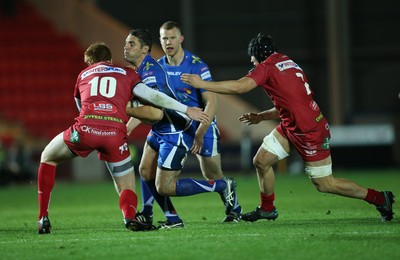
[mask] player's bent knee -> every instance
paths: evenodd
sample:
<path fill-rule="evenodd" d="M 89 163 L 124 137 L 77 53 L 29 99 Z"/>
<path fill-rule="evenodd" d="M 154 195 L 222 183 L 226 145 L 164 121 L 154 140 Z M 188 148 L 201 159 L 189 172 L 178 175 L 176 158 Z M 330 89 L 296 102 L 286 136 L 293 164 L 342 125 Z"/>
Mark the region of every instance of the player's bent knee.
<path fill-rule="evenodd" d="M 273 134 L 272 131 L 270 134 L 265 137 L 264 136 L 263 142 L 261 146 L 263 149 L 277 156 L 279 160 L 281 160 L 285 158 L 289 155 L 282 146 L 280 142 L 278 140 Z"/>
<path fill-rule="evenodd" d="M 164 186 L 156 186 L 157 192 L 162 196 L 170 196 L 168 187 Z"/>
<path fill-rule="evenodd" d="M 151 180 L 150 173 L 150 169 L 147 167 L 143 167 L 139 166 L 139 172 L 140 176 L 144 181 L 148 181 Z"/>
<path fill-rule="evenodd" d="M 268 162 L 265 160 L 264 160 L 256 155 L 257 156 L 253 157 L 253 164 L 256 168 L 263 169 L 267 167 L 271 167 L 272 165 Z"/>

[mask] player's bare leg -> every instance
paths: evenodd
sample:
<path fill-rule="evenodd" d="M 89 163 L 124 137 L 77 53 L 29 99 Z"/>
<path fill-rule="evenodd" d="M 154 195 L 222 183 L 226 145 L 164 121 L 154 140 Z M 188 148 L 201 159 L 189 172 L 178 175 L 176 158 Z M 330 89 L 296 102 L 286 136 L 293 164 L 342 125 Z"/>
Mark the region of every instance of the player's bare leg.
<path fill-rule="evenodd" d="M 394 215 L 393 210 L 394 196 L 391 191 L 378 191 L 374 189 L 370 188 L 366 188 L 361 186 L 350 180 L 342 178 L 336 178 L 332 174 L 319 178 L 311 178 L 312 183 L 316 186 L 317 190 L 321 192 L 334 194 L 343 196 L 351 198 L 362 199 L 371 204 L 375 205 L 381 216 L 382 221 L 388 221 L 392 220 Z M 321 161 L 310 163 L 306 163 L 306 167 L 324 167 L 327 165 L 331 165 L 331 156 Z"/>
<path fill-rule="evenodd" d="M 209 157 L 202 156 L 196 153 L 197 158 L 198 158 L 203 177 L 207 180 L 224 179 L 224 175 L 222 171 L 221 162 L 221 155 L 219 154 Z M 242 209 L 239 203 L 235 192 L 233 193 L 234 199 L 233 198 L 234 203 L 231 206 L 226 200 L 223 191 L 220 196 L 225 208 L 225 217 L 222 222 L 239 222 L 241 219 Z"/>
<path fill-rule="evenodd" d="M 256 221 L 260 219 L 275 220 L 278 216 L 278 212 L 274 204 L 275 196 L 274 191 L 275 173 L 274 175 L 273 165 L 279 161 L 279 157 L 269 150 L 277 150 L 270 144 L 266 145 L 264 140 L 263 143 L 258 150 L 253 160 L 257 175 L 260 191 L 260 197 L 261 203 L 255 210 L 242 215 L 242 219 L 246 221 Z M 274 136 L 275 141 L 279 142 L 280 149 L 283 149 L 285 154 L 288 154 L 290 150 L 289 146 L 289 142 L 275 130 L 272 133 Z"/>
<path fill-rule="evenodd" d="M 63 140 L 63 132 L 54 137 L 52 140 L 45 148 L 41 155 L 41 159 L 38 171 L 38 201 L 39 205 L 38 224 L 38 234 L 46 234 L 51 233 L 51 226 L 50 221 L 48 215 L 49 215 L 48 211 L 52 189 L 53 189 L 55 181 L 56 169 L 57 164 L 71 158 L 75 157 L 68 148 L 65 144 Z"/>
<path fill-rule="evenodd" d="M 209 180 L 218 179 L 222 179 L 224 176 L 221 167 L 221 157 L 219 154 L 214 156 L 209 157 L 205 157 L 198 154 L 195 156 L 197 156 L 200 166 L 201 172 L 205 179 Z"/>

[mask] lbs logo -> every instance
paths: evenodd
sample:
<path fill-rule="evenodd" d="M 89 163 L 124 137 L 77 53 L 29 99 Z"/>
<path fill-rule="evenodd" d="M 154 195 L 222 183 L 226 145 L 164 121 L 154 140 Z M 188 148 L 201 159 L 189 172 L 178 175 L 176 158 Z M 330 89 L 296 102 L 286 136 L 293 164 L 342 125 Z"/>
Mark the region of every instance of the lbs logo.
<path fill-rule="evenodd" d="M 93 111 L 101 112 L 106 113 L 113 113 L 117 112 L 117 109 L 111 104 L 104 102 L 94 102 L 96 103 L 92 103 L 89 105 L 89 109 Z"/>

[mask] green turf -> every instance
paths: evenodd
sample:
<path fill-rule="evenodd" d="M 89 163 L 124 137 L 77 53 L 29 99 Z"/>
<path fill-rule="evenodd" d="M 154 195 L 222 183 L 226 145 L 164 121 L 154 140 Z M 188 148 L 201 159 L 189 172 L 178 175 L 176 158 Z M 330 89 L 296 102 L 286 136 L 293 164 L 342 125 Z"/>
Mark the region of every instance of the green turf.
<path fill-rule="evenodd" d="M 224 224 L 220 223 L 224 216 L 223 206 L 217 194 L 204 194 L 188 197 L 172 199 L 186 226 L 184 229 L 161 230 L 150 232 L 130 232 L 123 227 L 121 214 L 118 207 L 118 199 L 111 182 L 96 184 L 80 184 L 56 183 L 50 208 L 53 231 L 51 235 L 37 235 L 37 212 L 36 185 L 0 187 L 0 259 L 192 259 L 373 259 L 400 259 L 400 216 L 390 223 L 382 223 L 374 207 L 362 201 L 318 193 L 305 176 L 276 175 L 276 205 L 281 216 L 275 221 L 261 221 L 250 223 Z M 391 190 L 400 197 L 400 170 L 376 172 L 338 172 L 335 176 L 353 179 L 362 186 Z M 252 210 L 259 204 L 259 192 L 255 176 L 253 172 L 247 176 L 235 175 L 238 185 L 237 194 L 245 212 Z M 164 219 L 157 206 L 154 217 L 156 221 Z M 399 212 L 399 202 L 395 207 L 395 211 Z"/>

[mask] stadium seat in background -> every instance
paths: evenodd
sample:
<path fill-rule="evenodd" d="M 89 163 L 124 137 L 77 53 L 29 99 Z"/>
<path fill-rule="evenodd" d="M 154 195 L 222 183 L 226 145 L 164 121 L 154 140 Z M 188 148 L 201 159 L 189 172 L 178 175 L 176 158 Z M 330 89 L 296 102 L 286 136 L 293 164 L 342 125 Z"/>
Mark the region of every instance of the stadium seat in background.
<path fill-rule="evenodd" d="M 16 16 L 8 17 L 0 16 L 0 54 L 2 58 L 0 62 L 0 100 L 1 104 L 0 115 L 6 119 L 15 122 L 21 122 L 27 133 L 39 138 L 49 139 L 72 123 L 77 112 L 72 93 L 77 74 L 85 67 L 82 57 L 83 50 L 72 36 L 58 33 L 49 22 L 42 18 L 30 4 L 22 1 L 18 1 Z"/>

